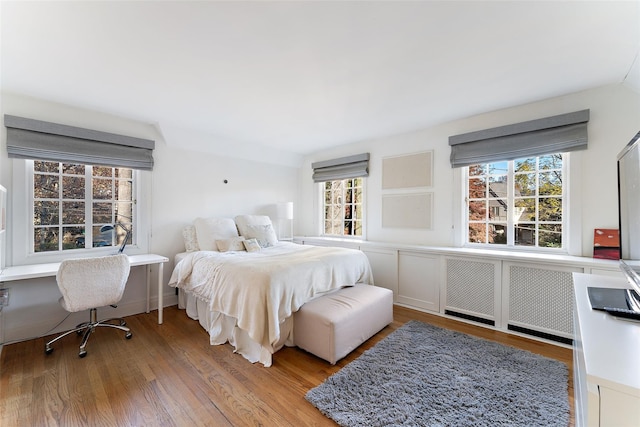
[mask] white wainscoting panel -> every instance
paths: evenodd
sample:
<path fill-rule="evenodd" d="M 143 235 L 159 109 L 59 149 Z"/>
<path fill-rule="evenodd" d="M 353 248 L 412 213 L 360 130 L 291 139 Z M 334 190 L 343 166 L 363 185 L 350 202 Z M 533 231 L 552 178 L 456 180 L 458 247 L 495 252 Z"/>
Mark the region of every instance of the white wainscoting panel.
<path fill-rule="evenodd" d="M 371 266 L 375 286 L 383 287 L 393 291 L 394 298 L 394 302 L 397 302 L 398 292 L 398 251 L 390 249 L 367 248 L 362 250 L 368 258 Z"/>
<path fill-rule="evenodd" d="M 426 253 L 399 251 L 398 256 L 398 302 L 404 304 L 432 311 L 439 312 L 440 279 L 440 256 Z"/>

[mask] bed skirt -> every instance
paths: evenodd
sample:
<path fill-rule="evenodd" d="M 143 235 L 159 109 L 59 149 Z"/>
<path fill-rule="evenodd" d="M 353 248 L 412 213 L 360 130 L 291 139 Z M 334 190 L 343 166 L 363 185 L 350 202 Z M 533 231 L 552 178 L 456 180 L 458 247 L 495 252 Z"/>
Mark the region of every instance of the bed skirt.
<path fill-rule="evenodd" d="M 235 318 L 223 314 L 209 309 L 206 302 L 186 291 L 179 289 L 178 298 L 178 307 L 185 310 L 187 315 L 193 320 L 197 320 L 209 335 L 211 345 L 219 345 L 228 342 L 234 347 L 234 351 L 253 363 L 259 362 L 268 368 L 272 363 L 272 354 L 285 346 L 294 346 L 293 335 L 293 316 L 286 318 L 280 324 L 280 340 L 271 348 L 266 348 L 250 338 L 247 332 L 237 327 L 237 322 Z"/>

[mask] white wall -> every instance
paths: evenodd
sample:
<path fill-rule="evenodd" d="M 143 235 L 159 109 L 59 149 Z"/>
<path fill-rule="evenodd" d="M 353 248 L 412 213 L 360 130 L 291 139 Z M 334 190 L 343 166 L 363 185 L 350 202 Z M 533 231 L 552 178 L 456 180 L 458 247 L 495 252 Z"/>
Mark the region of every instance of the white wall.
<path fill-rule="evenodd" d="M 71 125 L 155 140 L 157 145 L 154 154 L 155 166 L 151 174 L 149 193 L 149 252 L 167 256 L 170 260 L 165 266 L 164 282 L 168 282 L 173 266 L 173 256 L 184 249 L 181 232 L 184 225 L 191 223 L 197 216 L 233 216 L 239 214 L 272 214 L 275 203 L 293 200 L 297 193 L 298 168 L 226 157 L 224 152 L 216 153 L 194 152 L 180 149 L 179 139 L 168 144 L 156 126 L 99 112 L 91 111 L 12 94 L 2 93 L 2 113 Z M 60 294 L 53 278 L 5 283 L 11 288 L 10 305 L 0 312 L 0 329 L 4 328 L 4 342 L 26 339 L 46 333 L 67 315 L 58 302 Z M 132 271 L 125 294 L 117 310 L 104 309 L 105 316 L 133 314 L 143 312 L 146 302 L 145 267 L 136 267 Z M 6 250 L 10 252 L 12 247 L 11 226 L 15 216 L 25 215 L 24 211 L 15 209 L 11 202 L 12 188 L 21 189 L 20 183 L 13 183 L 13 160 L 8 158 L 6 151 L 6 128 L 2 126 L 0 141 L 0 184 L 5 186 L 9 193 L 8 228 Z M 85 313 L 73 315 L 53 331 L 65 330 L 86 319 Z M 176 302 L 174 289 L 165 285 L 165 304 L 172 304 Z M 156 286 L 152 286 L 152 307 L 156 307 Z M 180 134 L 172 133 L 173 138 L 180 138 Z"/>
<path fill-rule="evenodd" d="M 184 250 L 181 231 L 184 226 L 193 222 L 196 217 L 232 217 L 239 214 L 261 214 L 273 216 L 274 225 L 278 226 L 273 215 L 276 202 L 293 201 L 297 193 L 298 169 L 237 159 L 199 152 L 185 151 L 161 145 L 153 152 L 156 163 L 153 173 L 152 226 L 151 251 L 171 257 Z"/>
<path fill-rule="evenodd" d="M 618 228 L 616 155 L 640 129 L 640 95 L 622 85 L 612 85 L 578 93 L 478 115 L 415 132 L 356 143 L 315 153 L 305 158 L 300 173 L 299 214 L 296 221 L 297 233 L 309 236 L 318 236 L 317 191 L 311 177 L 311 162 L 364 152 L 371 152 L 370 174 L 366 184 L 366 240 L 434 246 L 456 246 L 456 219 L 460 190 L 459 170 L 451 169 L 449 162 L 450 149 L 448 143 L 448 136 L 585 109 L 591 112 L 588 127 L 589 149 L 572 156 L 574 187 L 578 189 L 572 201 L 572 217 L 578 225 L 570 239 L 582 242 L 571 253 L 575 255 L 592 256 L 593 228 Z M 433 228 L 429 230 L 397 229 L 383 228 L 381 214 L 381 164 L 384 157 L 434 150 L 434 176 L 433 187 L 427 190 L 434 192 Z"/>
<path fill-rule="evenodd" d="M 450 169 L 448 136 L 588 108 L 592 111 L 589 126 L 589 149 L 573 157 L 579 189 L 574 199 L 580 203 L 574 207 L 580 228 L 573 236 L 582 241 L 577 251 L 584 256 L 591 256 L 594 227 L 617 227 L 616 155 L 640 128 L 640 95 L 618 84 L 467 118 L 415 132 L 365 141 L 316 153 L 306 157 L 301 169 L 233 158 L 224 153 L 206 153 L 180 149 L 179 134 L 172 134 L 169 145 L 156 126 L 106 114 L 3 93 L 1 114 L 10 114 L 156 140 L 155 167 L 151 175 L 150 201 L 149 251 L 172 258 L 183 249 L 181 230 L 197 216 L 231 216 L 241 213 L 270 214 L 275 202 L 295 201 L 294 233 L 298 235 L 318 235 L 317 192 L 311 178 L 311 162 L 362 152 L 371 152 L 370 175 L 366 185 L 367 207 L 366 231 L 368 240 L 397 243 L 455 246 L 455 211 L 458 204 L 457 171 Z M 434 150 L 434 213 L 432 230 L 385 229 L 381 227 L 381 164 L 384 157 L 425 151 Z M 8 283 L 11 290 L 11 304 L 0 313 L 0 328 L 4 327 L 4 342 L 28 338 L 45 333 L 66 315 L 57 302 L 60 295 L 52 278 Z M 14 209 L 11 202 L 13 161 L 6 156 L 6 130 L 3 125 L 0 137 L 0 182 L 9 192 L 7 251 L 11 251 L 11 234 L 12 216 L 25 214 Z M 144 310 L 144 269 L 134 268 L 125 297 L 117 312 L 121 315 L 138 313 Z M 174 290 L 166 285 L 164 293 L 167 304 L 175 302 Z M 73 316 L 55 330 L 68 328 L 79 321 Z M 171 260 L 165 267 L 165 283 L 168 279 L 174 264 Z"/>

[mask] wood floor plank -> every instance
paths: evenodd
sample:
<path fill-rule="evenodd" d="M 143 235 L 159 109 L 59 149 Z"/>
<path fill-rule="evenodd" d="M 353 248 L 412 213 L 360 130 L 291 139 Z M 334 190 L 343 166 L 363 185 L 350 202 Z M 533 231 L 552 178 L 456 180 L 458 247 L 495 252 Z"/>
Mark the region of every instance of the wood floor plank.
<path fill-rule="evenodd" d="M 563 362 L 569 367 L 568 396 L 571 407 L 571 426 L 575 425 L 572 374 L 572 353 L 569 349 L 402 307 L 395 306 L 393 322 L 334 366 L 298 348 L 285 348 L 275 354 L 271 368 L 250 363 L 234 352 L 230 345 L 210 346 L 207 334 L 200 326 L 175 307 L 165 308 L 163 325 L 157 325 L 157 312 L 128 317 L 127 321 L 135 336 L 130 340 L 125 340 L 121 331 L 105 328 L 98 331 L 89 341 L 86 358 L 78 358 L 79 337 L 68 337 L 56 343 L 52 355 L 44 355 L 44 338 L 6 345 L 0 358 L 0 426 L 86 425 L 99 426 L 133 426 L 142 425 L 175 426 L 246 426 L 250 425 L 279 426 L 330 426 L 335 425 L 304 399 L 304 394 L 409 320 L 415 319 L 537 353 Z"/>

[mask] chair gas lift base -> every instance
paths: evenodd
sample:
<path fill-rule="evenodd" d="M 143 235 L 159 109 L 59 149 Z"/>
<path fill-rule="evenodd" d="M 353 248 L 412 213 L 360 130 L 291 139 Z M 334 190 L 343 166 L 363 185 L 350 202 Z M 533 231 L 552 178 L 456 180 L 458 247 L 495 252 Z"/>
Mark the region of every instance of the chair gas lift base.
<path fill-rule="evenodd" d="M 119 318 L 113 318 L 97 321 L 97 310 L 93 307 L 90 311 L 90 321 L 79 324 L 73 329 L 62 334 L 50 341 L 46 343 L 45 352 L 47 355 L 52 353 L 54 349 L 50 346 L 55 342 L 75 332 L 78 335 L 83 335 L 82 341 L 80 346 L 79 357 L 82 358 L 87 355 L 86 346 L 89 338 L 97 327 L 109 327 L 121 330 L 125 332 L 125 339 L 132 339 L 132 334 L 130 330 L 126 325 L 125 319 Z M 110 322 L 118 321 L 118 325 Z M 113 305 L 111 306 L 115 308 L 117 306 Z"/>

